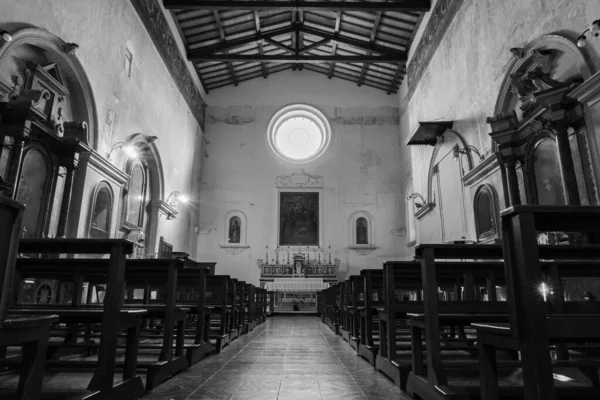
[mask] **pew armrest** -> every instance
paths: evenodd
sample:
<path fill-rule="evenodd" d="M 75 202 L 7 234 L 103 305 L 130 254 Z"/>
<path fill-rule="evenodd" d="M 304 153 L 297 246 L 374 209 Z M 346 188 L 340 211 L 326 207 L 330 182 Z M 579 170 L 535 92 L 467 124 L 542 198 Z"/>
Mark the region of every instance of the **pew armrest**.
<path fill-rule="evenodd" d="M 30 327 L 49 324 L 53 323 L 58 322 L 60 316 L 56 315 L 49 315 L 29 316 L 13 315 L 9 315 L 8 318 L 3 321 L 0 321 L 0 329 L 14 329 Z"/>

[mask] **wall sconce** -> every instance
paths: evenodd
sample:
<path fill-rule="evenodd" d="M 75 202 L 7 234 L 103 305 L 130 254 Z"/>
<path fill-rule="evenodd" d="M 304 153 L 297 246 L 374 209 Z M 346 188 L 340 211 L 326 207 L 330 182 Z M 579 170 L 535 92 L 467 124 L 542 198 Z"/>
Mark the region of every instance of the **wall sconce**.
<path fill-rule="evenodd" d="M 113 151 L 119 148 L 122 148 L 123 152 L 127 155 L 128 158 L 135 159 L 139 157 L 140 155 L 138 148 L 134 146 L 123 141 L 120 141 L 115 143 L 107 154 L 106 157 L 109 161 L 111 159 L 111 155 Z"/>
<path fill-rule="evenodd" d="M 13 41 L 12 40 L 13 38 L 11 34 L 5 30 L 1 29 L 0 30 L 0 36 L 7 42 Z"/>
<path fill-rule="evenodd" d="M 471 145 L 468 145 L 463 148 L 461 148 L 455 147 L 453 157 L 455 161 L 458 161 L 460 154 L 466 154 L 470 152 L 474 152 L 479 158 L 480 162 L 483 162 L 485 158 L 484 157 L 479 151 L 477 148 Z"/>
<path fill-rule="evenodd" d="M 581 48 L 586 46 L 587 42 L 586 32 L 590 32 L 591 37 L 599 37 L 600 35 L 600 19 L 598 19 L 593 22 L 591 27 L 585 30 L 578 38 L 577 42 L 577 46 Z"/>
<path fill-rule="evenodd" d="M 186 204 L 190 201 L 189 197 L 186 195 L 178 191 L 173 191 L 167 198 L 167 203 L 172 207 L 176 207 L 179 203 L 180 202 Z"/>
<path fill-rule="evenodd" d="M 421 199 L 422 203 L 419 203 L 415 201 L 415 207 L 418 209 L 422 208 L 427 202 L 421 194 L 417 193 L 413 193 L 407 197 L 406 200 L 417 199 L 417 198 Z"/>

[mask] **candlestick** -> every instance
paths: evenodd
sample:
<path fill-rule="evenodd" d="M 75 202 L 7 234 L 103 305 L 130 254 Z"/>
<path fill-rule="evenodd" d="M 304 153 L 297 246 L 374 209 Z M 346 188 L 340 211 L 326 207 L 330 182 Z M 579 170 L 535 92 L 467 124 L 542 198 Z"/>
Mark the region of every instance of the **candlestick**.
<path fill-rule="evenodd" d="M 321 262 L 320 251 L 317 251 L 318 257 L 318 264 L 320 265 Z"/>
<path fill-rule="evenodd" d="M 279 264 L 279 252 L 277 249 L 276 254 L 276 264 Z"/>
<path fill-rule="evenodd" d="M 266 262 L 268 263 L 269 256 L 269 252 L 268 250 L 269 246 L 267 244 L 266 249 Z"/>
<path fill-rule="evenodd" d="M 290 246 L 288 246 L 287 249 L 287 263 L 289 266 L 290 262 Z"/>
<path fill-rule="evenodd" d="M 329 257 L 328 255 L 329 259 L 329 264 L 331 264 L 331 245 L 329 245 Z"/>
<path fill-rule="evenodd" d="M 310 259 L 310 253 L 309 246 L 307 246 L 307 263 Z"/>

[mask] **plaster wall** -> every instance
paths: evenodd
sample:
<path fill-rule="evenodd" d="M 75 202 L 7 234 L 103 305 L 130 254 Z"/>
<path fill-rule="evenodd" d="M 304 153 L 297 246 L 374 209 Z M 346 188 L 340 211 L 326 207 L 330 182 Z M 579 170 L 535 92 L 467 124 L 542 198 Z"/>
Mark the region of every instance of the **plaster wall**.
<path fill-rule="evenodd" d="M 236 87 L 227 87 L 210 93 L 208 97 L 205 155 L 200 192 L 200 233 L 198 241 L 198 260 L 217 260 L 217 273 L 231 275 L 258 285 L 260 273 L 255 260 L 265 258 L 265 246 L 269 246 L 271 255 L 277 243 L 277 200 L 276 177 L 305 170 L 308 174 L 324 176 L 323 233 L 322 248 L 332 247 L 332 257 L 341 258 L 339 279 L 365 268 L 381 268 L 382 260 L 404 258 L 406 236 L 395 236 L 391 232 L 405 229 L 403 183 L 410 163 L 400 155 L 398 139 L 398 111 L 395 97 L 363 86 L 359 91 L 353 84 L 340 80 L 328 80 L 326 76 L 307 71 L 287 71 L 243 83 Z M 332 128 L 332 141 L 326 153 L 316 160 L 305 164 L 292 164 L 279 159 L 270 149 L 267 139 L 267 127 L 272 116 L 282 107 L 293 103 L 305 103 L 317 108 L 327 116 Z M 349 218 L 355 211 L 363 210 L 373 215 L 376 250 L 367 256 L 360 256 L 347 248 L 350 244 Z M 242 211 L 248 217 L 247 244 L 251 247 L 236 255 L 230 255 L 218 246 L 225 241 L 225 213 L 235 209 Z"/>
<path fill-rule="evenodd" d="M 172 191 L 193 193 L 193 173 L 196 168 L 194 155 L 202 133 L 196 121 L 193 117 L 130 2 L 122 0 L 2 0 L 0 11 L 0 27 L 9 31 L 27 27 L 42 28 L 66 41 L 79 44 L 76 56 L 83 66 L 93 89 L 98 117 L 99 152 L 104 155 L 114 143 L 137 133 L 159 137 L 155 143 L 160 154 L 164 175 L 164 189 L 160 199 L 165 200 Z M 195 253 L 195 236 L 190 241 L 195 209 L 180 206 L 178 219 L 169 221 L 162 217 L 158 229 L 158 236 L 164 236 L 167 241 L 173 243 L 175 250 Z M 125 67 L 125 51 L 127 47 L 133 54 L 133 69 L 131 77 L 127 75 Z M 10 83 L 11 71 L 5 71 L 0 64 L 0 77 L 6 84 Z M 83 199 L 89 199 L 96 182 L 89 182 L 87 192 L 83 194 Z M 81 222 L 87 221 L 88 210 L 82 213 Z"/>
<path fill-rule="evenodd" d="M 494 115 L 497 97 L 507 70 L 514 58 L 509 49 L 515 47 L 523 47 L 540 36 L 550 34 L 559 34 L 574 40 L 600 13 L 600 3 L 592 0 L 508 0 L 504 1 L 484 0 L 465 0 L 440 44 L 411 99 L 406 99 L 407 89 L 405 83 L 401 86 L 399 94 L 400 114 L 400 129 L 403 143 L 418 125 L 418 121 L 454 120 L 454 130 L 462 136 L 467 144 L 473 145 L 489 158 L 493 142 L 489 136 L 490 128 L 486 123 L 486 118 Z M 410 148 L 415 191 L 424 195 L 426 191 L 429 165 L 433 150 L 432 146 L 418 146 Z M 442 241 L 440 213 L 435 210 L 421 222 L 417 222 L 419 243 Z M 591 73 L 595 73 L 600 65 L 600 40 L 591 37 L 582 52 L 590 65 Z M 468 221 L 464 234 L 467 239 L 474 239 L 475 231 L 472 216 L 472 192 L 469 188 L 469 195 L 465 197 Z M 494 184 L 498 190 L 501 206 L 503 206 L 503 197 L 499 174 L 497 171 L 487 182 Z M 417 44 L 420 38 L 419 33 L 413 42 Z M 426 23 L 425 18 L 420 33 Z"/>

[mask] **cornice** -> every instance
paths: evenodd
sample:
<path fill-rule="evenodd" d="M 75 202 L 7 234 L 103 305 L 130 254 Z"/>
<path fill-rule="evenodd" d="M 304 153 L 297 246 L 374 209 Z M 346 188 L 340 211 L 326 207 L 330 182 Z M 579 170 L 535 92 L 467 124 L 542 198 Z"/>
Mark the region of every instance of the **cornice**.
<path fill-rule="evenodd" d="M 80 156 L 82 161 L 87 161 L 90 167 L 97 169 L 101 174 L 115 181 L 119 185 L 125 185 L 128 180 L 129 180 L 130 176 L 126 173 L 117 167 L 95 150 L 91 150 L 90 152 L 84 153 Z"/>
<path fill-rule="evenodd" d="M 162 10 L 159 0 L 130 0 L 139 16 L 156 48 L 183 97 L 186 101 L 191 112 L 194 116 L 202 129 L 204 129 L 205 115 L 205 103 L 200 92 L 193 79 L 187 66 L 187 62 L 180 53 L 179 48 Z"/>
<path fill-rule="evenodd" d="M 477 183 L 497 170 L 500 166 L 497 157 L 492 155 L 486 159 L 463 176 L 462 180 L 465 186 L 470 187 Z"/>
<path fill-rule="evenodd" d="M 569 93 L 567 96 L 578 101 L 583 104 L 587 105 L 588 107 L 592 106 L 600 101 L 600 72 L 599 71 L 580 85 Z"/>

